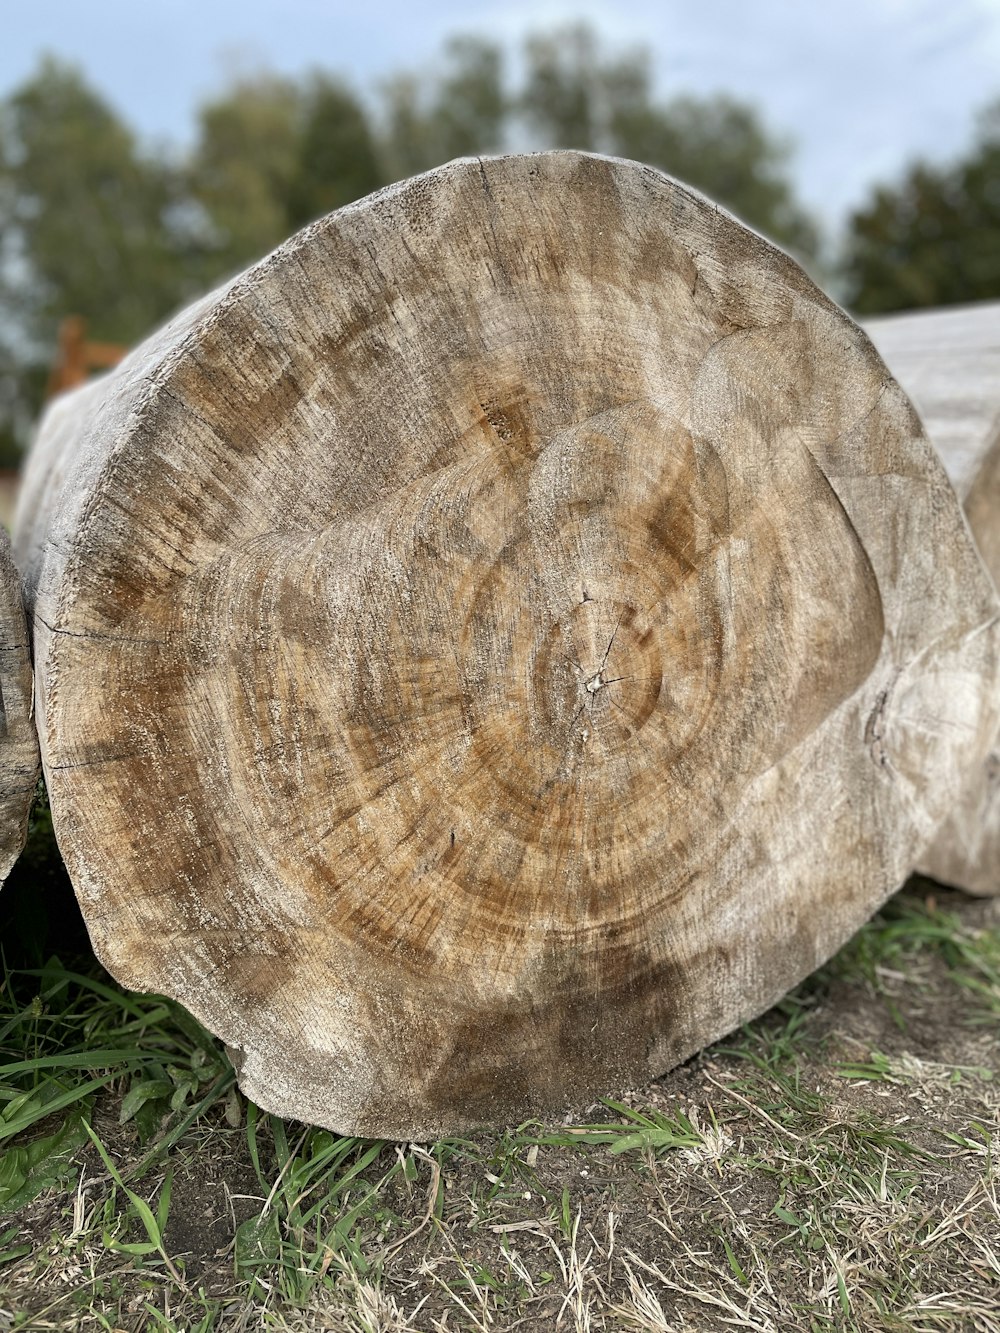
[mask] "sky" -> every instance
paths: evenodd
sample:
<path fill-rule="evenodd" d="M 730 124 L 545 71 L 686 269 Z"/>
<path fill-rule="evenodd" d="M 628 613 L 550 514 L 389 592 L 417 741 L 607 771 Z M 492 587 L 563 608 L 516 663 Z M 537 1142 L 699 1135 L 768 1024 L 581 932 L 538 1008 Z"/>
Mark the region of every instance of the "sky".
<path fill-rule="evenodd" d="M 651 49 L 660 94 L 728 92 L 756 103 L 770 128 L 794 140 L 793 168 L 800 195 L 831 233 L 877 180 L 892 180 L 916 156 L 945 161 L 972 141 L 977 110 L 1000 95 L 1000 0 L 649 0 L 483 3 L 438 0 L 342 3 L 338 0 L 55 0 L 0 0 L 0 97 L 30 75 L 43 51 L 72 59 L 147 141 L 183 145 L 193 137 L 195 109 L 236 69 L 265 67 L 293 75 L 320 65 L 345 75 L 363 92 L 397 69 L 431 69 L 447 35 L 473 31 L 515 43 L 524 33 L 578 18 L 589 19 L 611 48 L 643 43 Z"/>

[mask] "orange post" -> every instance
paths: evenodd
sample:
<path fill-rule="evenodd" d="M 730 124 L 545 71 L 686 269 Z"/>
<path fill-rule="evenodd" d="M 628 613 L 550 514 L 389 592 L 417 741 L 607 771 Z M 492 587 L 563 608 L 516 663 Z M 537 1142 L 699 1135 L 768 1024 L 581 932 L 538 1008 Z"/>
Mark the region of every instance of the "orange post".
<path fill-rule="evenodd" d="M 124 346 L 108 343 L 90 342 L 86 340 L 86 322 L 82 317 L 73 315 L 63 319 L 59 328 L 57 353 L 48 382 L 46 396 L 50 398 L 63 391 L 78 386 L 86 380 L 91 370 L 111 368 L 123 358 L 127 350 Z"/>

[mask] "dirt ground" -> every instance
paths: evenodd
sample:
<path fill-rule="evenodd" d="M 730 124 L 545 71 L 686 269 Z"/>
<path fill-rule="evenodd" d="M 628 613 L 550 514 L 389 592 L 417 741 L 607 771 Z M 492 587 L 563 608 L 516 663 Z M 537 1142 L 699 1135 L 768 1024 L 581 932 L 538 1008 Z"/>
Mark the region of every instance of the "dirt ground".
<path fill-rule="evenodd" d="M 1000 1213 L 996 1196 L 1000 1151 L 1000 900 L 971 900 L 916 881 L 845 951 L 771 1013 L 647 1087 L 574 1112 L 565 1123 L 526 1125 L 465 1140 L 403 1146 L 345 1139 L 256 1113 L 230 1086 L 206 1107 L 144 1174 L 129 1178 L 171 1118 L 147 1139 L 121 1110 L 137 1085 L 122 1079 L 99 1091 L 89 1121 L 115 1173 L 86 1135 L 67 1155 L 58 1181 L 0 1223 L 0 1329 L 381 1330 L 699 1330 L 979 1330 L 1000 1333 Z"/>

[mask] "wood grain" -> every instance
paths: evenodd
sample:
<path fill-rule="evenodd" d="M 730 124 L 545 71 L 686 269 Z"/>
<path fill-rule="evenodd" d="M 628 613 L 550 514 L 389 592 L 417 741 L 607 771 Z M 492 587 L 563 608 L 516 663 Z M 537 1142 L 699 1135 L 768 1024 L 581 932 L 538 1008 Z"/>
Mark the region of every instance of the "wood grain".
<path fill-rule="evenodd" d="M 650 168 L 585 154 L 559 153 L 456 162 L 330 215 L 185 314 L 44 423 L 26 481 L 16 540 L 34 606 L 39 719 L 56 829 L 99 955 L 123 982 L 175 995 L 231 1046 L 245 1092 L 269 1109 L 354 1133 L 412 1138 L 512 1120 L 650 1078 L 767 1007 L 832 953 L 900 883 L 947 810 L 947 786 L 978 758 L 995 727 L 997 604 L 946 478 L 910 406 L 863 335 L 786 257 L 698 195 Z"/>
<path fill-rule="evenodd" d="M 982 558 L 995 583 L 1000 584 L 1000 303 L 989 302 L 871 320 L 866 326 L 872 340 L 916 406 L 959 495 Z M 982 763 L 972 768 L 948 819 L 921 861 L 921 870 L 943 882 L 980 895 L 1000 894 L 1000 739 L 998 735 Z"/>
<path fill-rule="evenodd" d="M 40 773 L 39 751 L 33 716 L 32 674 L 27 624 L 22 597 L 21 580 L 13 564 L 9 539 L 5 530 L 0 527 L 0 885 L 6 879 L 26 840 L 29 813 Z"/>

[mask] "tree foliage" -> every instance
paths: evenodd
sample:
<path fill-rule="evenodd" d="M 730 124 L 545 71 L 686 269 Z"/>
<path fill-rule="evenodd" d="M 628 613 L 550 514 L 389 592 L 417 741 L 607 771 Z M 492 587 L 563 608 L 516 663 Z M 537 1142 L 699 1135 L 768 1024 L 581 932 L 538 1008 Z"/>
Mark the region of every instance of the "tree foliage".
<path fill-rule="evenodd" d="M 617 71 L 601 59 L 594 31 L 581 23 L 551 31 L 530 35 L 525 42 L 525 82 L 520 98 L 520 108 L 540 145 L 593 151 L 604 148 L 606 83 Z"/>
<path fill-rule="evenodd" d="M 613 119 L 616 152 L 658 166 L 727 206 L 745 221 L 802 257 L 814 256 L 819 241 L 814 223 L 795 199 L 787 171 L 789 146 L 769 134 L 752 108 L 724 95 L 702 98 L 686 96 L 673 99 L 663 107 L 623 108 Z"/>
<path fill-rule="evenodd" d="M 1000 101 L 983 112 L 971 150 L 953 165 L 940 167 L 921 162 L 912 165 L 897 184 L 877 187 L 869 204 L 851 216 L 843 264 L 848 301 L 862 314 L 1000 297 Z"/>
<path fill-rule="evenodd" d="M 429 78 L 402 72 L 386 82 L 381 90 L 384 130 L 384 165 L 388 179 L 401 179 L 457 157 L 497 151 L 504 146 L 511 104 L 505 85 L 505 59 L 503 49 L 493 42 L 474 37 L 455 37 L 446 44 L 441 71 Z"/>
<path fill-rule="evenodd" d="M 227 269 L 236 270 L 269 251 L 286 234 L 287 202 L 296 172 L 303 107 L 302 91 L 293 81 L 265 74 L 238 77 L 221 95 L 201 107 L 198 119 L 198 138 L 188 170 L 188 182 L 193 198 L 204 209 L 206 265 L 218 274 Z"/>
<path fill-rule="evenodd" d="M 47 336 L 56 317 L 69 311 L 85 314 L 98 337 L 135 340 L 177 299 L 177 261 L 183 242 L 170 214 L 178 199 L 172 171 L 163 163 L 141 155 L 128 128 L 72 68 L 47 59 L 34 79 L 5 102 L 0 130 L 4 238 L 19 278 L 14 288 L 30 333 Z"/>
<path fill-rule="evenodd" d="M 94 338 L 132 344 L 184 300 L 263 255 L 300 226 L 395 179 L 460 156 L 526 146 L 594 149 L 651 162 L 694 184 L 782 243 L 808 253 L 816 236 L 794 200 L 787 169 L 787 147 L 768 133 L 752 108 L 727 98 L 655 100 L 647 52 L 606 52 L 592 29 L 578 24 L 528 36 L 520 53 L 518 86 L 510 86 L 507 55 L 498 43 L 472 36 L 453 37 L 431 69 L 395 75 L 367 101 L 341 80 L 321 72 L 296 80 L 265 73 L 238 76 L 198 110 L 196 143 L 188 154 L 171 158 L 144 151 L 125 124 L 74 68 L 50 59 L 0 105 L 0 442 L 24 438 L 26 424 L 38 407 L 60 317 L 82 314 Z"/>
<path fill-rule="evenodd" d="M 303 118 L 299 134 L 293 177 L 288 191 L 286 215 L 287 231 L 294 230 L 319 216 L 365 196 L 384 183 L 376 140 L 363 106 L 346 86 L 325 76 L 317 76 L 305 92 Z"/>
<path fill-rule="evenodd" d="M 293 231 L 322 214 L 363 196 L 385 183 L 377 145 L 366 109 L 345 84 L 319 73 L 301 84 L 265 73 L 237 78 L 221 95 L 200 109 L 198 140 L 188 175 L 192 197 L 203 207 L 206 224 L 204 261 L 210 279 L 241 268 L 273 248 Z"/>
<path fill-rule="evenodd" d="M 37 403 L 61 315 L 83 314 L 96 338 L 131 343 L 164 317 L 186 293 L 184 229 L 179 218 L 180 186 L 170 165 L 141 153 L 129 129 L 73 68 L 47 58 L 33 78 L 0 105 L 0 452 L 6 458 L 15 439 L 20 442 Z"/>
<path fill-rule="evenodd" d="M 519 88 L 507 88 L 502 49 L 488 42 L 468 38 L 454 41 L 447 48 L 445 69 L 437 80 L 400 75 L 386 87 L 388 157 L 393 176 L 409 174 L 461 154 L 490 151 L 524 141 L 537 148 L 561 147 L 604 152 L 654 164 L 702 190 L 780 243 L 807 257 L 816 251 L 816 228 L 795 200 L 788 173 L 789 146 L 769 133 L 753 108 L 732 98 L 684 96 L 661 104 L 655 100 L 649 52 L 640 49 L 608 54 L 589 25 L 576 23 L 527 36 L 522 53 L 523 78 Z"/>

